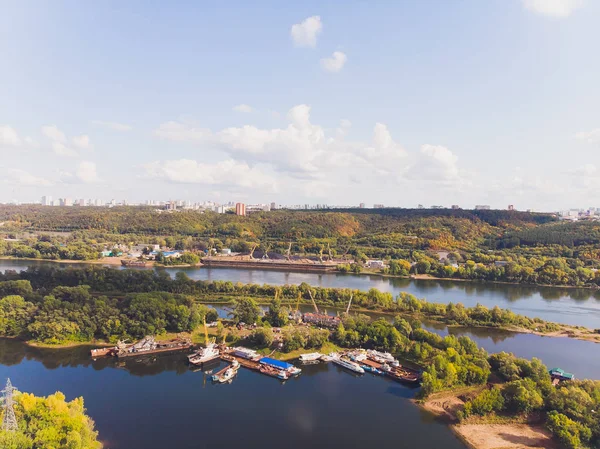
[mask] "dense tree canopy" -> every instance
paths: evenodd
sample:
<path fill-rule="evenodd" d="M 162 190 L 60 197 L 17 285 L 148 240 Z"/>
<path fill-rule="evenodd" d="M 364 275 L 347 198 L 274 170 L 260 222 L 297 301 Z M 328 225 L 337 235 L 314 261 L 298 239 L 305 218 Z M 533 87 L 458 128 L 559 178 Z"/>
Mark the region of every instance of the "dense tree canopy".
<path fill-rule="evenodd" d="M 102 445 L 97 439 L 97 433 L 94 428 L 94 423 L 85 413 L 83 398 L 78 398 L 68 402 L 62 393 L 58 392 L 47 397 L 38 397 L 28 393 L 16 393 L 14 410 L 20 427 L 16 432 L 0 431 L 0 447 L 4 449 L 48 449 L 52 448 L 87 449 L 101 449 Z"/>

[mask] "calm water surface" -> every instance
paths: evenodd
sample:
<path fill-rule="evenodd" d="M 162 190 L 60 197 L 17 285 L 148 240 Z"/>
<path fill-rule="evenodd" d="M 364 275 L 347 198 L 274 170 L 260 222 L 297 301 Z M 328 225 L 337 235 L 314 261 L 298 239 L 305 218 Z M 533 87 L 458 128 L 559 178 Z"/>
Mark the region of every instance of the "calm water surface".
<path fill-rule="evenodd" d="M 184 271 L 193 280 L 220 280 L 247 283 L 281 285 L 306 283 L 316 286 L 350 288 L 364 290 L 374 288 L 397 295 L 401 292 L 407 292 L 430 301 L 443 303 L 460 302 L 467 306 L 475 306 L 478 302 L 490 308 L 496 305 L 530 317 L 538 317 L 549 321 L 586 326 L 592 328 L 600 328 L 600 293 L 594 290 L 551 287 L 525 287 L 516 285 L 447 281 L 398 279 L 364 275 L 299 273 L 259 270 L 248 270 L 224 268 L 165 268 L 172 276 L 179 271 Z M 51 264 L 47 262 L 40 262 L 9 260 L 0 260 L 0 272 L 8 269 L 22 270 L 33 264 Z M 81 264 L 57 264 L 61 266 L 83 267 Z"/>
<path fill-rule="evenodd" d="M 91 361 L 88 348 L 62 349 L 33 349 L 15 341 L 0 339 L 0 380 L 9 377 L 20 390 L 46 396 L 60 389 L 69 398 L 84 396 L 86 407 L 108 449 L 187 449 L 233 447 L 258 448 L 286 447 L 291 449 L 311 447 L 344 448 L 374 447 L 378 448 L 465 449 L 449 429 L 409 402 L 416 391 L 384 378 L 367 375 L 357 377 L 332 364 L 303 367 L 302 375 L 283 384 L 277 380 L 242 368 L 230 385 L 213 385 L 202 372 L 193 372 L 187 367 L 184 354 L 166 356 L 131 358 L 124 363 L 110 358 Z"/>

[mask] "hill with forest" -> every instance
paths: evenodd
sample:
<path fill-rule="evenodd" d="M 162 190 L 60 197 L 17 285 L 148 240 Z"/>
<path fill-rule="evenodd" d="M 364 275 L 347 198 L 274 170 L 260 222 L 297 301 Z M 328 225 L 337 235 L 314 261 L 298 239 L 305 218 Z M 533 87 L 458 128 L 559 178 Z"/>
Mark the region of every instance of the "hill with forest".
<path fill-rule="evenodd" d="M 365 268 L 367 259 L 384 260 L 383 273 L 390 275 L 429 275 L 435 277 L 534 284 L 596 286 L 600 284 L 600 223 L 593 221 L 572 223 L 560 221 L 552 214 L 497 210 L 427 209 L 399 209 L 280 210 L 252 213 L 248 217 L 191 210 L 165 211 L 147 207 L 45 207 L 37 205 L 18 206 L 0 206 L 0 255 L 59 260 L 91 260 L 100 258 L 103 251 L 140 244 L 157 244 L 164 248 L 187 251 L 200 255 L 228 248 L 234 253 L 251 254 L 257 257 L 284 258 L 288 252 L 295 257 L 323 260 L 329 258 L 340 263 L 340 270 L 358 272 Z"/>

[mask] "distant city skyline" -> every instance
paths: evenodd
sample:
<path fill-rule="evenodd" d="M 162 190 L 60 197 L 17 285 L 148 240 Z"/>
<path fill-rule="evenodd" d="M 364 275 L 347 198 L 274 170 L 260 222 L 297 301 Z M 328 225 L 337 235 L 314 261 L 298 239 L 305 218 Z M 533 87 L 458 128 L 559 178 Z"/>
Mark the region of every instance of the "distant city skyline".
<path fill-rule="evenodd" d="M 502 210 L 528 212 L 555 213 L 565 219 L 576 219 L 582 216 L 600 216 L 600 206 L 576 207 L 548 210 L 520 209 L 511 203 L 505 207 L 493 207 L 489 205 L 460 205 L 456 204 L 446 205 L 425 205 L 421 204 L 400 206 L 396 205 L 386 205 L 382 203 L 367 203 L 363 202 L 352 204 L 304 203 L 300 204 L 284 204 L 273 202 L 259 202 L 249 203 L 229 201 L 223 202 L 209 200 L 197 201 L 177 199 L 146 199 L 140 202 L 134 202 L 123 199 L 119 200 L 115 199 L 105 200 L 97 198 L 73 198 L 69 197 L 55 198 L 49 195 L 43 195 L 39 201 L 29 202 L 15 202 L 3 203 L 16 205 L 39 204 L 44 206 L 61 207 L 87 207 L 148 206 L 173 210 L 187 209 L 204 211 L 208 210 L 220 213 L 225 213 L 229 211 L 238 215 L 246 215 L 246 212 L 265 211 L 280 209 L 304 209 L 308 210 L 323 209 L 380 209 L 393 208 L 416 209 L 454 209 L 477 210 Z"/>
<path fill-rule="evenodd" d="M 355 205 L 383 204 L 392 207 L 488 205 L 492 208 L 547 211 L 566 210 L 578 204 L 600 204 L 600 88 L 600 60 L 592 56 L 600 39 L 600 2 L 588 0 L 531 0 L 428 2 L 294 2 L 281 9 L 269 1 L 210 4 L 199 2 L 155 3 L 111 0 L 99 3 L 58 1 L 45 3 L 10 0 L 2 5 L 0 49 L 4 70 L 0 71 L 0 183 L 0 202 L 38 203 L 43 195 L 66 199 L 93 198 L 142 203 L 148 198 L 180 198 L 194 202 L 210 197 L 219 202 Z"/>

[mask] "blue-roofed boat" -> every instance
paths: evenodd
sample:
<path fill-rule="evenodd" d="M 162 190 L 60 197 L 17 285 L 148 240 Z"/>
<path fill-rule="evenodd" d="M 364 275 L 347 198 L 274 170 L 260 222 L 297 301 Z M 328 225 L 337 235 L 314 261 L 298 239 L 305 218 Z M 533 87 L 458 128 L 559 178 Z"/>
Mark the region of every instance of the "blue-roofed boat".
<path fill-rule="evenodd" d="M 301 374 L 301 369 L 300 369 L 289 363 L 275 359 L 266 357 L 259 360 L 260 364 L 279 371 L 285 373 L 285 376 L 279 377 L 280 376 L 275 376 L 283 379 L 287 379 L 291 376 L 295 376 Z M 270 373 L 265 372 L 266 375 Z"/>

